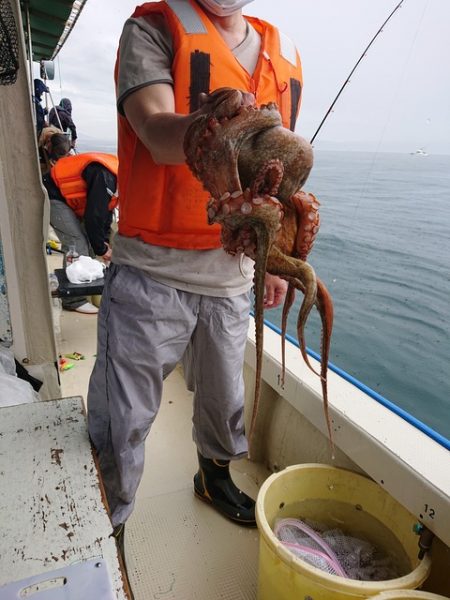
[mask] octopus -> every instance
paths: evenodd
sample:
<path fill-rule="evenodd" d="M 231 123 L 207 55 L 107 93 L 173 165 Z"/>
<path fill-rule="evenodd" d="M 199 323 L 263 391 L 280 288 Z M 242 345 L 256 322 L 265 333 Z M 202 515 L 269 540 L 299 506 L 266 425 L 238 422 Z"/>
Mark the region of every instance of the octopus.
<path fill-rule="evenodd" d="M 281 116 L 274 102 L 257 107 L 253 95 L 230 88 L 221 88 L 207 95 L 201 114 L 195 118 L 185 134 L 184 147 L 187 165 L 210 195 L 207 207 L 208 224 L 221 224 L 221 240 L 224 250 L 233 255 L 242 253 L 254 260 L 254 303 L 256 362 L 255 394 L 249 436 L 249 443 L 254 432 L 260 398 L 263 349 L 265 276 L 267 272 L 285 279 L 288 283 L 281 319 L 282 357 L 281 386 L 285 377 L 285 341 L 288 315 L 298 289 L 304 295 L 297 319 L 297 334 L 301 353 L 306 364 L 315 372 L 306 351 L 305 326 L 313 305 L 318 309 L 322 326 L 320 379 L 329 440 L 333 451 L 332 431 L 328 405 L 327 374 L 333 319 L 333 303 L 326 286 L 316 275 L 307 258 L 319 229 L 319 202 L 313 194 L 301 191 L 313 165 L 312 147 L 306 140 L 283 126 Z"/>

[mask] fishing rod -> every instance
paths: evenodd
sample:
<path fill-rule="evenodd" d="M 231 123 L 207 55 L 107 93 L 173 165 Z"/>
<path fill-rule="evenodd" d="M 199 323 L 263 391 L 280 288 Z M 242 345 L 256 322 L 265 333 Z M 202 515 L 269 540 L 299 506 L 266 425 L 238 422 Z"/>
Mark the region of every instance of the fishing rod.
<path fill-rule="evenodd" d="M 401 6 L 405 0 L 401 0 L 386 19 L 370 41 L 369 43 L 350 72 L 323 118 L 318 127 L 316 131 L 310 140 L 310 144 L 313 144 L 314 141 L 329 115 L 333 109 L 340 96 L 345 88 L 349 82 L 353 74 L 365 56 L 367 52 L 384 28 L 389 21 Z"/>

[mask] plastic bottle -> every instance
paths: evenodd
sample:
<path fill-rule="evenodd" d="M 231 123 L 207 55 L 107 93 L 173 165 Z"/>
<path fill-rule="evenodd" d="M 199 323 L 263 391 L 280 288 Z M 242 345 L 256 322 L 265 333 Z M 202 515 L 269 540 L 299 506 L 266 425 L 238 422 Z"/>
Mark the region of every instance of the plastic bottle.
<path fill-rule="evenodd" d="M 56 337 L 58 341 L 61 341 L 61 322 L 62 304 L 60 298 L 52 298 L 52 310 L 53 318 L 54 332 Z"/>
<path fill-rule="evenodd" d="M 72 264 L 72 263 L 77 261 L 79 257 L 79 255 L 76 249 L 75 245 L 69 245 L 69 250 L 66 255 L 66 261 L 67 265 Z"/>
<path fill-rule="evenodd" d="M 50 290 L 51 292 L 55 292 L 58 289 L 59 285 L 58 279 L 55 273 L 54 272 L 49 274 L 49 284 Z"/>

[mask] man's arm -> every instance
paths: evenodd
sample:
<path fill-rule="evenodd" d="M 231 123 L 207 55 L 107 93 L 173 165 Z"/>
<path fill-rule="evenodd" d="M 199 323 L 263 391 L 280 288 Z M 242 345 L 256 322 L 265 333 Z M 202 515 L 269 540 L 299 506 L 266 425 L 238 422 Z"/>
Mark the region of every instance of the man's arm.
<path fill-rule="evenodd" d="M 140 88 L 126 97 L 123 103 L 123 109 L 128 120 L 141 141 L 150 152 L 154 161 L 158 164 L 180 164 L 185 162 L 185 156 L 183 148 L 183 141 L 186 130 L 199 113 L 195 112 L 188 115 L 175 114 L 175 101 L 172 85 L 163 83 L 157 83 Z"/>
<path fill-rule="evenodd" d="M 112 219 L 112 213 L 109 208 L 109 204 L 111 200 L 111 194 L 115 192 L 116 188 L 116 177 L 105 167 L 98 163 L 91 163 L 84 170 L 82 175 L 88 187 L 86 206 L 84 216 L 84 224 L 89 241 L 94 251 L 97 256 L 103 256 L 111 250 L 108 243 L 109 239 L 110 226 Z"/>
<path fill-rule="evenodd" d="M 43 184 L 47 191 L 49 199 L 56 199 L 60 201 L 65 202 L 65 200 L 56 184 L 51 176 L 50 171 L 42 177 Z"/>

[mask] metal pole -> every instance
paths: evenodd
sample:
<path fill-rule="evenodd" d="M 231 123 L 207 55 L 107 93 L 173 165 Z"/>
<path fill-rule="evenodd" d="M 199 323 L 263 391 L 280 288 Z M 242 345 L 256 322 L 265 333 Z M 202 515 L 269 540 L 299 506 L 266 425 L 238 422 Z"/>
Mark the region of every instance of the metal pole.
<path fill-rule="evenodd" d="M 29 68 L 29 79 L 31 94 L 34 95 L 33 74 L 33 55 L 32 48 L 31 27 L 29 9 L 29 1 L 27 0 L 25 3 L 25 12 L 27 33 Z M 36 106 L 33 101 L 33 111 L 34 125 L 36 126 L 37 117 L 36 114 Z"/>
<path fill-rule="evenodd" d="M 51 102 L 52 106 L 55 112 L 59 126 L 59 128 L 60 128 L 62 132 L 63 130 L 59 114 L 56 106 L 55 106 L 51 92 L 49 90 L 49 94 L 48 92 Z"/>

